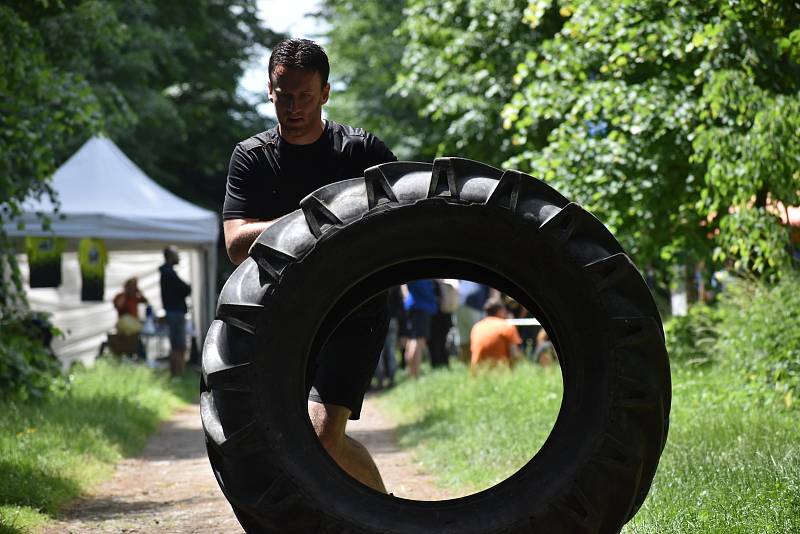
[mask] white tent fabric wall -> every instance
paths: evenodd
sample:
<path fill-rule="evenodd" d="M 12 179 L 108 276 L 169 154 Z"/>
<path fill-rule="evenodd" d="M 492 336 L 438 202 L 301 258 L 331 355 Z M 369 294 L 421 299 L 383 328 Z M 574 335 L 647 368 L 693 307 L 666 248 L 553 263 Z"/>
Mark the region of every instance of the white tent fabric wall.
<path fill-rule="evenodd" d="M 219 219 L 216 213 L 197 206 L 173 194 L 153 181 L 140 169 L 108 138 L 92 137 L 60 167 L 53 176 L 52 184 L 60 203 L 59 214 L 54 214 L 54 207 L 48 199 L 28 199 L 20 217 L 3 225 L 5 232 L 11 237 L 22 238 L 26 236 L 56 236 L 66 238 L 67 242 L 63 271 L 65 286 L 51 290 L 28 290 L 33 310 L 45 310 L 45 304 L 58 310 L 59 317 L 71 325 L 72 336 L 83 330 L 77 326 L 77 322 L 96 323 L 106 331 L 115 315 L 105 315 L 104 311 L 113 310 L 111 300 L 126 277 L 138 275 L 135 267 L 114 266 L 118 258 L 133 258 L 130 254 L 150 255 L 153 260 L 143 260 L 140 273 L 157 278 L 157 267 L 163 263 L 161 251 L 165 245 L 176 245 L 180 251 L 187 278 L 191 278 L 194 321 L 200 343 L 213 319 L 216 296 L 216 249 L 219 230 Z M 78 240 L 84 237 L 102 238 L 108 250 L 110 262 L 106 271 L 106 303 L 80 303 L 80 276 L 75 258 Z M 93 346 L 96 340 L 88 333 L 79 341 L 57 341 L 57 353 L 62 359 L 75 358 L 82 349 L 81 358 L 91 358 L 99 346 Z M 44 228 L 38 213 L 49 214 L 52 220 L 51 229 Z M 147 298 L 161 306 L 160 294 Z M 117 280 L 117 269 L 130 274 Z M 19 222 L 24 224 L 23 230 L 16 227 Z"/>
<path fill-rule="evenodd" d="M 86 364 L 92 363 L 107 335 L 114 327 L 117 320 L 117 313 L 112 304 L 113 297 L 122 290 L 123 282 L 132 277 L 138 277 L 138 286 L 158 316 L 163 315 L 160 291 L 160 275 L 158 269 L 163 263 L 163 255 L 160 251 L 111 251 L 106 269 L 104 302 L 85 302 L 80 300 L 82 278 L 76 252 L 65 252 L 62 257 L 62 284 L 57 288 L 37 288 L 28 290 L 27 297 L 32 309 L 52 314 L 51 321 L 64 335 L 53 340 L 53 348 L 66 368 L 76 361 Z M 175 269 L 180 277 L 192 285 L 193 289 L 203 287 L 203 267 L 201 253 L 196 250 L 179 250 L 181 261 Z M 191 312 L 192 322 L 199 333 L 201 323 L 200 312 L 203 308 L 202 290 L 186 300 Z M 28 264 L 24 255 L 18 255 L 18 260 L 25 285 L 28 281 Z M 144 316 L 144 305 L 140 305 L 140 317 Z"/>

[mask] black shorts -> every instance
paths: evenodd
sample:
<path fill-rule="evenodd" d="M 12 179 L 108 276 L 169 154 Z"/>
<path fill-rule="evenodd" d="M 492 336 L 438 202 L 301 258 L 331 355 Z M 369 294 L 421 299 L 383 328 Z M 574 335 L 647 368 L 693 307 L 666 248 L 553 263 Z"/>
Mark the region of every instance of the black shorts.
<path fill-rule="evenodd" d="M 426 340 L 430 337 L 433 314 L 424 310 L 418 309 L 412 309 L 408 311 L 410 327 L 409 337 L 415 339 L 425 338 Z"/>
<path fill-rule="evenodd" d="M 309 363 L 315 367 L 309 372 L 313 374 L 308 400 L 347 407 L 351 412 L 350 419 L 355 420 L 359 419 L 364 396 L 374 374 L 386 337 L 389 319 L 387 294 L 381 294 L 359 307 L 335 330 L 314 361 Z"/>

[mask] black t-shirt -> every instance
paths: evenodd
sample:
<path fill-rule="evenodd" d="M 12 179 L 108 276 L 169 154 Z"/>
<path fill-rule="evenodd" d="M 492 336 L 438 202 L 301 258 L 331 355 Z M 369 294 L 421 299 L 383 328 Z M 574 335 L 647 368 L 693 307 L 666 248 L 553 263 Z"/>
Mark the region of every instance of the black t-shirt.
<path fill-rule="evenodd" d="M 159 269 L 161 274 L 160 279 L 162 302 L 165 311 L 178 311 L 187 312 L 187 307 L 184 299 L 191 293 L 191 287 L 179 278 L 172 265 L 164 264 Z"/>
<path fill-rule="evenodd" d="M 300 200 L 322 186 L 345 179 L 363 176 L 364 170 L 378 164 L 393 161 L 397 159 L 381 140 L 361 129 L 339 124 L 328 120 L 320 138 L 310 145 L 294 145 L 281 138 L 276 127 L 256 135 L 236 145 L 231 158 L 223 210 L 223 220 L 249 218 L 263 220 L 272 220 L 298 209 Z"/>

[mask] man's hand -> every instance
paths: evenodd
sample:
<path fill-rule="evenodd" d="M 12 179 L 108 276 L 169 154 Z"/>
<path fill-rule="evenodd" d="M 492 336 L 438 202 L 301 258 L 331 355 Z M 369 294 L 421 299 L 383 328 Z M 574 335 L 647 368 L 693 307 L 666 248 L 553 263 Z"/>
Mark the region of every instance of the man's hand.
<path fill-rule="evenodd" d="M 226 248 L 229 257 L 234 264 L 238 265 L 246 259 L 249 249 L 252 244 L 264 230 L 270 226 L 274 221 L 262 221 L 255 219 L 233 219 L 224 221 L 223 226 Z"/>

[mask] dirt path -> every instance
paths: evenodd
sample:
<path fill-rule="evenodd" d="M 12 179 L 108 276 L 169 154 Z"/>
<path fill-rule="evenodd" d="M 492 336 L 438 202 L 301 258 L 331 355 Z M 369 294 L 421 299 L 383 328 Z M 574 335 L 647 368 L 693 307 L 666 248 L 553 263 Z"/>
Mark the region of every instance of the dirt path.
<path fill-rule="evenodd" d="M 434 485 L 433 477 L 420 471 L 408 452 L 401 450 L 397 445 L 394 432 L 396 423 L 377 408 L 374 398 L 368 395 L 362 408 L 361 419 L 348 422 L 348 434 L 364 444 L 371 453 L 383 478 L 387 491 L 398 497 L 416 500 L 443 500 L 454 496 L 450 492 Z"/>
<path fill-rule="evenodd" d="M 46 534 L 83 533 L 177 533 L 213 532 L 236 533 L 242 530 L 215 481 L 206 456 L 198 405 L 194 405 L 178 412 L 160 428 L 139 457 L 126 459 L 120 462 L 112 479 L 98 488 L 94 496 L 80 501 L 66 511 L 61 520 L 51 524 L 42 532 Z M 430 476 L 420 473 L 407 453 L 398 449 L 394 436 L 394 422 L 376 408 L 374 399 L 368 396 L 363 407 L 361 420 L 349 424 L 348 433 L 366 445 L 375 458 L 388 490 L 397 496 L 417 500 L 435 500 L 447 498 L 447 493 L 435 487 Z"/>
<path fill-rule="evenodd" d="M 178 412 L 158 430 L 139 457 L 124 459 L 119 463 L 112 479 L 99 487 L 93 497 L 80 501 L 67 511 L 62 520 L 43 531 L 48 534 L 79 533 L 150 533 L 243 532 L 220 490 L 214 478 L 208 462 L 199 415 L 199 405 L 193 405 Z"/>

